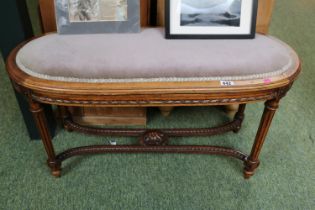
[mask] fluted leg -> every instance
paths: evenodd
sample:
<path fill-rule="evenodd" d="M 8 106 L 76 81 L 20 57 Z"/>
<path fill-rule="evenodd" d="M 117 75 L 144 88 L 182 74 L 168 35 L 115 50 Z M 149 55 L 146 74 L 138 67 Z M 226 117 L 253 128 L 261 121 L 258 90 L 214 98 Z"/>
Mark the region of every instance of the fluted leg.
<path fill-rule="evenodd" d="M 243 122 L 245 117 L 245 114 L 246 104 L 241 104 L 237 106 L 239 107 L 237 113 L 235 115 L 234 120 L 238 121 L 239 123 L 238 127 L 233 131 L 236 133 L 238 133 L 241 128 Z"/>
<path fill-rule="evenodd" d="M 61 117 L 62 123 L 64 129 L 69 132 L 73 132 L 73 129 L 69 128 L 69 127 L 65 121 L 66 120 L 70 118 L 71 118 L 71 114 L 68 107 L 60 106 L 58 106 L 59 112 Z"/>
<path fill-rule="evenodd" d="M 258 131 L 256 135 L 255 141 L 250 155 L 245 162 L 244 175 L 245 178 L 248 179 L 252 176 L 253 176 L 255 171 L 258 167 L 260 163 L 258 158 L 265 140 L 273 118 L 277 109 L 278 109 L 280 99 L 272 99 L 274 100 L 270 100 L 265 103 L 265 108 L 260 124 Z"/>
<path fill-rule="evenodd" d="M 58 177 L 61 175 L 61 163 L 56 160 L 56 156 L 54 150 L 50 133 L 49 132 L 47 122 L 44 113 L 42 105 L 40 103 L 30 100 L 30 110 L 33 114 L 34 119 L 40 135 L 48 157 L 47 163 L 51 170 L 53 176 Z"/>

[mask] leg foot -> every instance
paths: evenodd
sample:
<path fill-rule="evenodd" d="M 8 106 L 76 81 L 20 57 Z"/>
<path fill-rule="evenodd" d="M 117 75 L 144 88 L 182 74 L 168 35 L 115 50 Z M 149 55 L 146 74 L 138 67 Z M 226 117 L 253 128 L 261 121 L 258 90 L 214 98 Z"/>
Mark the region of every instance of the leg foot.
<path fill-rule="evenodd" d="M 255 171 L 259 166 L 260 164 L 259 160 L 255 161 L 252 161 L 246 160 L 244 164 L 245 165 L 244 170 L 244 178 L 247 179 L 248 179 L 254 175 Z"/>
<path fill-rule="evenodd" d="M 244 170 L 244 179 L 248 179 L 247 180 L 251 178 L 254 174 L 255 173 Z"/>
<path fill-rule="evenodd" d="M 60 177 L 61 175 L 61 163 L 56 161 L 52 161 L 49 160 L 48 159 L 47 164 L 51 170 L 52 175 L 55 177 Z"/>
<path fill-rule="evenodd" d="M 57 178 L 60 178 L 61 176 L 61 170 L 55 170 L 57 171 L 52 171 L 52 175 Z"/>

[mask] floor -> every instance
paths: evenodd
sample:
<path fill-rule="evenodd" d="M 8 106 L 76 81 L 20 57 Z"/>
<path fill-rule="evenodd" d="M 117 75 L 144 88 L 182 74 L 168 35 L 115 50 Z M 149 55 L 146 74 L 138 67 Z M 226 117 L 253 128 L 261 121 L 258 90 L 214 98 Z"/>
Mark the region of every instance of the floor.
<path fill-rule="evenodd" d="M 137 209 L 178 209 L 182 210 L 217 209 L 277 209 L 294 209 L 312 210 L 315 205 L 315 154 L 314 150 L 315 134 L 314 122 L 315 86 L 315 22 L 315 0 L 278 0 L 270 34 L 277 36 L 295 48 L 303 61 L 303 73 L 282 103 L 274 121 L 261 156 L 262 163 L 256 175 L 249 181 L 242 179 L 242 163 L 236 160 L 223 157 L 199 155 L 156 155 L 144 154 L 94 156 L 85 158 L 78 157 L 67 161 L 64 165 L 63 178 L 54 179 L 45 165 L 45 154 L 42 144 L 38 141 L 29 141 L 9 80 L 5 73 L 3 60 L 0 64 L 0 143 L 1 147 L 0 160 L 0 209 L 10 210 L 31 209 Z M 209 108 L 180 108 L 175 110 L 169 118 L 163 118 L 155 108 L 150 110 L 149 127 L 169 127 L 192 126 L 213 125 L 228 119 L 220 108 Z M 238 135 L 231 133 L 211 138 L 195 138 L 175 139 L 177 143 L 189 144 L 193 143 L 231 146 L 249 152 L 263 107 L 262 103 L 248 106 L 244 126 Z M 58 152 L 68 147 L 93 143 L 99 144 L 114 140 L 121 144 L 136 140 L 127 138 L 121 139 L 88 137 L 78 134 L 59 131 L 54 141 Z M 35 12 L 34 1 L 29 0 L 31 10 Z"/>

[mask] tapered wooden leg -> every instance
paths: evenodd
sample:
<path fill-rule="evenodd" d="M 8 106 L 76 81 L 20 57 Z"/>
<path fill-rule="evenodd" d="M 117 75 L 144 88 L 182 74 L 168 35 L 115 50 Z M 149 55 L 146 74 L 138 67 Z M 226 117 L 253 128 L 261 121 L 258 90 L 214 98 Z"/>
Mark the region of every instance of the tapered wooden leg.
<path fill-rule="evenodd" d="M 239 109 L 239 106 L 241 105 L 237 104 L 230 104 L 232 105 L 227 105 L 225 106 L 225 110 L 226 114 L 231 118 L 229 119 L 233 119 L 234 118 L 236 114 Z"/>
<path fill-rule="evenodd" d="M 265 103 L 265 108 L 260 124 L 258 131 L 256 135 L 255 141 L 250 155 L 245 162 L 244 175 L 245 178 L 248 179 L 252 176 L 253 176 L 255 171 L 258 167 L 260 163 L 259 159 L 258 159 L 263 145 L 269 129 L 273 118 L 277 109 L 278 109 L 280 99 L 272 99 L 274 100 L 270 100 Z"/>
<path fill-rule="evenodd" d="M 62 120 L 62 124 L 65 130 L 69 132 L 73 132 L 73 129 L 69 128 L 69 127 L 65 122 L 65 120 L 70 118 L 71 116 L 71 115 L 69 111 L 68 107 L 60 106 L 58 106 L 59 112 Z"/>
<path fill-rule="evenodd" d="M 30 110 L 32 113 L 37 127 L 43 143 L 48 157 L 47 163 L 51 170 L 53 176 L 58 177 L 61 175 L 61 163 L 56 160 L 56 156 L 54 150 L 50 133 L 49 132 L 47 122 L 45 117 L 43 108 L 41 104 L 37 102 L 30 100 Z"/>
<path fill-rule="evenodd" d="M 237 112 L 234 117 L 234 120 L 238 121 L 239 123 L 238 127 L 234 130 L 232 130 L 236 133 L 238 133 L 241 128 L 243 122 L 245 117 L 245 114 L 246 104 L 241 104 L 237 106 L 239 107 Z"/>

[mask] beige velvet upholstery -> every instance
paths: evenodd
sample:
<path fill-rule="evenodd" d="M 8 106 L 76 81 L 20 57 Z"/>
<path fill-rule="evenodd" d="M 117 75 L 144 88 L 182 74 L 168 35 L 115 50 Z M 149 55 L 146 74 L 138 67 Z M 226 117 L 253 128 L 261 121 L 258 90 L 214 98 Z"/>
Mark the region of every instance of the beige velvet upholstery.
<path fill-rule="evenodd" d="M 261 79 L 280 75 L 295 68 L 298 62 L 297 56 L 293 50 L 282 42 L 272 37 L 258 34 L 254 40 L 164 40 L 164 32 L 160 28 L 145 29 L 139 34 L 112 34 L 90 35 L 66 35 L 50 34 L 34 40 L 25 45 L 19 52 L 16 60 L 19 67 L 28 74 L 43 79 L 82 82 L 111 82 L 126 81 L 130 82 L 149 81 L 196 81 L 219 80 L 240 80 Z"/>

